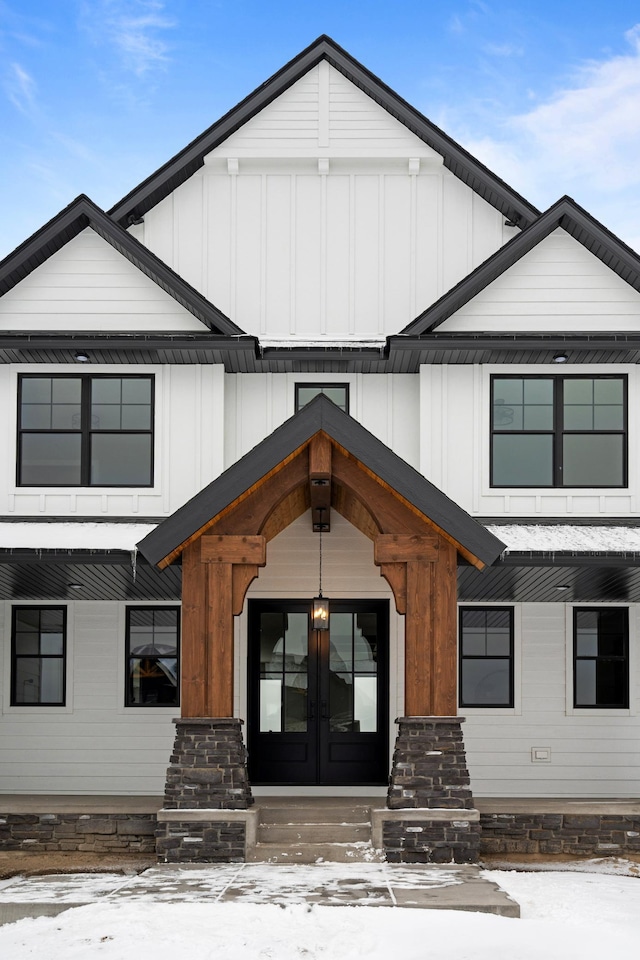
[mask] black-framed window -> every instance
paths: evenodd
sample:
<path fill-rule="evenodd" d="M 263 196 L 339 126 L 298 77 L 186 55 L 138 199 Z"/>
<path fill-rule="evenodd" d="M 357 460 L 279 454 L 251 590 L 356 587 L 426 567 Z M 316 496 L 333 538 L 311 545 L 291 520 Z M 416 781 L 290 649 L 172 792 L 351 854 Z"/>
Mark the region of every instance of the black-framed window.
<path fill-rule="evenodd" d="M 297 412 L 305 406 L 319 394 L 325 395 L 341 409 L 346 413 L 349 413 L 349 383 L 296 383 L 295 388 L 295 412 Z"/>
<path fill-rule="evenodd" d="M 154 377 L 149 375 L 114 375 L 68 374 L 40 375 L 24 374 L 19 377 L 17 484 L 23 486 L 152 486 L 153 480 Z"/>
<path fill-rule="evenodd" d="M 11 706 L 64 706 L 66 682 L 66 607 L 44 606 L 15 606 L 12 611 L 11 664 Z"/>
<path fill-rule="evenodd" d="M 618 375 L 586 376 L 528 376 L 494 375 L 491 379 L 491 486 L 498 487 L 623 487 L 627 485 L 627 377 Z"/>
<path fill-rule="evenodd" d="M 478 607 L 460 607 L 459 614 L 459 702 L 461 707 L 514 707 L 514 650 L 513 607 Z"/>
<path fill-rule="evenodd" d="M 573 617 L 574 708 L 629 708 L 628 615 L 628 609 L 623 607 L 599 608 L 574 608 Z"/>
<path fill-rule="evenodd" d="M 180 608 L 167 606 L 126 607 L 126 681 L 125 706 L 178 706 L 180 687 L 179 673 L 180 655 Z"/>

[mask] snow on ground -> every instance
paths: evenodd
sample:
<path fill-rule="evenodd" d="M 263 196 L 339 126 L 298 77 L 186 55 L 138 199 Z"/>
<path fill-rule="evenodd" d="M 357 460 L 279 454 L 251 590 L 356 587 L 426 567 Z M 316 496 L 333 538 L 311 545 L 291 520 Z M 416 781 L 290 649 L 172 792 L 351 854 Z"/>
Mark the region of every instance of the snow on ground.
<path fill-rule="evenodd" d="M 640 939 L 640 881 L 635 876 L 566 872 L 541 872 L 485 871 L 485 877 L 498 883 L 522 905 L 522 919 L 514 920 L 484 914 L 366 906 L 309 906 L 303 903 L 280 906 L 262 903 L 159 903 L 148 900 L 101 902 L 73 909 L 56 917 L 25 920 L 0 928 L 0 956 L 5 960 L 132 960 L 231 960 L 385 960 L 402 954 L 403 960 L 594 960 L 637 956 Z"/>

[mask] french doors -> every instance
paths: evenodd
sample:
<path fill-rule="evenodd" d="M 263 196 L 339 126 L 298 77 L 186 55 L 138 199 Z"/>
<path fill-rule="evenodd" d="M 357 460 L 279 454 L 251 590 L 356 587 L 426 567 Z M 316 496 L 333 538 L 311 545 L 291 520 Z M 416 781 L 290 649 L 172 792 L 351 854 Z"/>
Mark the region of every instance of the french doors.
<path fill-rule="evenodd" d="M 384 601 L 331 601 L 328 631 L 311 629 L 311 601 L 253 601 L 249 603 L 248 668 L 249 712 L 247 732 L 250 780 L 255 784 L 358 785 L 386 784 L 388 776 L 388 603 Z"/>

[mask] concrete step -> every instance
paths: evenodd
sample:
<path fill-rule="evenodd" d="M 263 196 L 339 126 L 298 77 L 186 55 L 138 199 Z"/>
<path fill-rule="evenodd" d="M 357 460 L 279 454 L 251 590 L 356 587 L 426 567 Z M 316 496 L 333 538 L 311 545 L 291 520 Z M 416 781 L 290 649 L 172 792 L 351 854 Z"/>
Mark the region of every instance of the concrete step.
<path fill-rule="evenodd" d="M 370 822 L 370 805 L 348 802 L 305 802 L 262 805 L 258 802 L 260 809 L 260 822 L 265 823 L 359 823 Z"/>
<path fill-rule="evenodd" d="M 290 843 L 292 844 L 258 842 L 248 857 L 249 862 L 312 864 L 322 862 L 346 863 L 351 862 L 380 862 L 384 860 L 382 853 L 373 849 L 369 842 L 362 842 L 346 844 L 338 843 Z"/>
<path fill-rule="evenodd" d="M 309 844 L 326 843 L 349 843 L 370 841 L 371 835 L 371 826 L 369 822 L 355 823 L 334 822 L 330 823 L 310 822 L 278 823 L 259 823 L 257 836 L 258 842 L 291 844 L 300 842 Z"/>

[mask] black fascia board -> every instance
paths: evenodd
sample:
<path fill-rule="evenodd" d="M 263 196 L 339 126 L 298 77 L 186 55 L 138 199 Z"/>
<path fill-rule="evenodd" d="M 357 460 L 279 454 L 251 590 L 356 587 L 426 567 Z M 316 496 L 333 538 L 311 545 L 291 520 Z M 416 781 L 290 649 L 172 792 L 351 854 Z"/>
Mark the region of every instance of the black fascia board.
<path fill-rule="evenodd" d="M 360 63 L 328 36 L 322 35 L 139 185 L 107 212 L 125 228 L 134 219 L 141 217 L 199 169 L 204 164 L 204 157 L 251 119 L 322 60 L 326 60 L 420 139 L 443 156 L 445 166 L 495 208 L 524 228 L 540 214 L 538 210 Z"/>
<path fill-rule="evenodd" d="M 640 291 L 640 256 L 601 224 L 571 198 L 563 196 L 520 234 L 514 237 L 402 330 L 401 335 L 420 336 L 430 333 L 523 257 L 527 253 L 559 227 L 567 232 L 635 289 Z"/>
<path fill-rule="evenodd" d="M 319 430 L 325 433 L 484 564 L 491 565 L 506 548 L 503 543 L 365 428 L 323 395 L 319 395 L 218 477 L 137 544 L 138 549 L 152 565 L 159 563 L 284 460 L 310 440 Z"/>
<path fill-rule="evenodd" d="M 147 248 L 121 227 L 85 195 L 80 195 L 58 214 L 0 262 L 0 297 L 16 285 L 88 226 L 207 327 L 212 332 L 228 336 L 244 336 L 242 330 Z"/>

